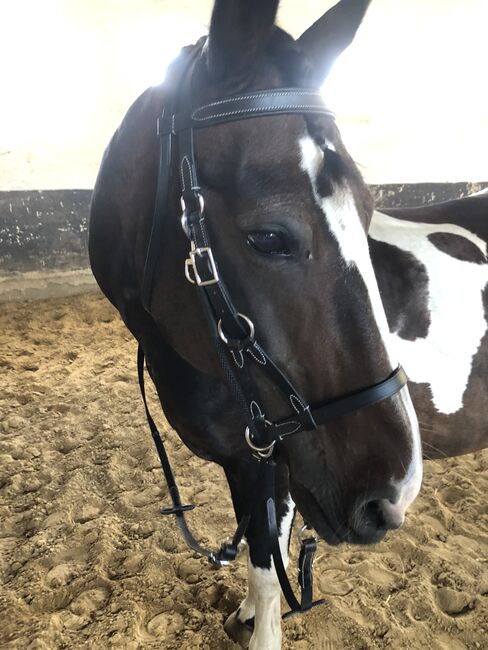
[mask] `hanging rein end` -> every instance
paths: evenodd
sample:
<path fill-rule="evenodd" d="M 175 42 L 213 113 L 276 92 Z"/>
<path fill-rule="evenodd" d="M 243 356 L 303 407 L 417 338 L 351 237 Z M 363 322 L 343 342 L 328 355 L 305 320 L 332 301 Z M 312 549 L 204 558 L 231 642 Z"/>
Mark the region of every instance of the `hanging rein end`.
<path fill-rule="evenodd" d="M 174 485 L 170 486 L 169 490 L 173 504 L 172 507 L 160 509 L 160 514 L 165 515 L 174 515 L 177 517 L 184 517 L 183 513 L 195 509 L 196 506 L 193 504 L 183 505 L 181 502 L 178 488 L 175 483 Z"/>
<path fill-rule="evenodd" d="M 231 542 L 223 542 L 221 548 L 215 553 L 211 553 L 208 558 L 209 564 L 214 568 L 218 569 L 229 564 L 230 562 L 234 561 L 239 553 L 239 548 Z"/>
<path fill-rule="evenodd" d="M 322 598 L 314 601 L 308 605 L 301 607 L 298 609 L 291 610 L 287 612 L 282 615 L 282 620 L 286 620 L 290 618 L 295 615 L 300 614 L 306 613 L 312 609 L 317 606 L 322 605 L 327 603 L 326 599 Z"/>
<path fill-rule="evenodd" d="M 182 505 L 166 508 L 160 508 L 160 515 L 174 515 L 178 516 L 182 513 L 193 510 L 196 507 L 193 503 L 188 505 Z"/>
<path fill-rule="evenodd" d="M 305 532 L 311 528 L 306 522 L 299 532 L 300 549 L 299 562 L 298 582 L 301 590 L 301 599 L 299 603 L 295 598 L 295 603 L 289 601 L 290 609 L 291 610 L 282 615 L 282 619 L 285 620 L 296 614 L 303 614 L 315 607 L 327 603 L 326 599 L 321 599 L 313 600 L 313 564 L 317 546 L 317 538 L 314 536 L 305 536 Z"/>

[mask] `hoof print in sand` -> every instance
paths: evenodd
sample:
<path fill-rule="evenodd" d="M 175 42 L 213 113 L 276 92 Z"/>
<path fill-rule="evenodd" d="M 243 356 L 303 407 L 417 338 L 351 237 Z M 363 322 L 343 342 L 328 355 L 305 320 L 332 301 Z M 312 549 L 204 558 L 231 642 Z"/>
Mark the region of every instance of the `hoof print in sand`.
<path fill-rule="evenodd" d="M 468 594 L 456 591 L 448 587 L 443 587 L 437 590 L 436 597 L 437 603 L 440 609 L 446 614 L 452 616 L 457 616 L 468 612 L 474 609 L 475 605 L 475 599 Z"/>

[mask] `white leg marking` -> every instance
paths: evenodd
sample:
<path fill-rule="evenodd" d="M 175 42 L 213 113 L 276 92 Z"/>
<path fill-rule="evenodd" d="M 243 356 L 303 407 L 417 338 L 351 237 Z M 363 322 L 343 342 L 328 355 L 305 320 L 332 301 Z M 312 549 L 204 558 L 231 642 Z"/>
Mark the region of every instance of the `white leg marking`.
<path fill-rule="evenodd" d="M 352 193 L 346 183 L 336 186 L 332 195 L 324 198 L 319 195 L 316 189 L 316 179 L 318 171 L 323 163 L 323 152 L 310 137 L 304 137 L 299 141 L 301 152 L 301 167 L 309 176 L 316 201 L 324 213 L 328 226 L 336 240 L 347 267 L 355 266 L 362 277 L 367 289 L 372 311 L 392 369 L 398 366 L 396 359 L 404 359 L 400 354 L 396 354 L 370 256 L 366 234 L 359 218 Z M 403 513 L 419 492 L 422 479 L 422 464 L 420 435 L 418 421 L 407 388 L 403 388 L 398 399 L 391 400 L 398 408 L 399 416 L 405 419 L 411 433 L 412 455 L 405 477 L 399 482 L 393 482 L 400 490 Z"/>
<path fill-rule="evenodd" d="M 248 594 L 240 606 L 238 618 L 242 623 L 254 617 L 254 629 L 249 648 L 253 650 L 281 650 L 281 627 L 280 586 L 272 560 L 270 569 L 265 569 L 254 567 L 249 560 L 248 565 Z M 288 511 L 281 521 L 279 541 L 283 561 L 286 568 L 288 561 L 288 542 L 295 509 L 295 505 L 290 497 L 288 497 Z"/>
<path fill-rule="evenodd" d="M 395 333 L 393 339 L 398 354 L 411 380 L 418 383 L 429 383 L 431 391 L 433 404 L 440 413 L 453 414 L 463 407 L 463 397 L 472 369 L 472 362 L 487 328 L 484 312 L 482 292 L 488 282 L 488 264 L 476 264 L 454 258 L 436 248 L 428 239 L 428 235 L 440 232 L 453 234 L 464 237 L 478 247 L 486 257 L 487 244 L 474 234 L 462 227 L 452 224 L 440 224 L 414 223 L 394 218 L 379 212 L 375 212 L 369 233 L 372 238 L 395 246 L 414 255 L 426 268 L 429 280 L 428 291 L 428 307 L 430 314 L 430 325 L 427 337 L 410 341 L 403 339 Z"/>

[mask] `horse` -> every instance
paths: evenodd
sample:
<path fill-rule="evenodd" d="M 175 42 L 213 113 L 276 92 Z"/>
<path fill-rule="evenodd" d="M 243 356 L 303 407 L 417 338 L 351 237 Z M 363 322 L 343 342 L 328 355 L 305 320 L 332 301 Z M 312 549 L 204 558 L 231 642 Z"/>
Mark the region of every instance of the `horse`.
<path fill-rule="evenodd" d="M 296 506 L 306 520 L 328 544 L 371 544 L 402 525 L 407 509 L 419 492 L 422 476 L 420 431 L 406 382 L 391 344 L 388 326 L 369 252 L 367 234 L 373 211 L 372 196 L 342 141 L 333 116 L 318 93 L 336 57 L 352 42 L 369 5 L 369 0 L 341 0 L 295 40 L 275 25 L 278 0 L 215 0 L 208 37 L 184 49 L 169 70 L 165 82 L 144 92 L 130 108 L 106 149 L 93 193 L 89 233 L 89 251 L 92 270 L 100 287 L 140 345 L 140 382 L 145 360 L 166 418 L 192 452 L 223 467 L 229 485 L 241 539 L 244 527 L 248 548 L 248 594 L 224 626 L 231 637 L 255 650 L 281 647 L 280 588 Z M 268 500 L 261 498 L 260 472 L 270 475 Z M 178 514 L 187 507 L 175 502 Z"/>
<path fill-rule="evenodd" d="M 472 452 L 488 447 L 488 426 L 486 420 L 488 408 L 488 194 L 483 191 L 476 195 L 436 204 L 411 208 L 377 209 L 374 214 L 369 231 L 371 256 L 398 358 L 402 361 L 410 380 L 409 387 L 420 425 L 424 457 L 439 458 Z"/>

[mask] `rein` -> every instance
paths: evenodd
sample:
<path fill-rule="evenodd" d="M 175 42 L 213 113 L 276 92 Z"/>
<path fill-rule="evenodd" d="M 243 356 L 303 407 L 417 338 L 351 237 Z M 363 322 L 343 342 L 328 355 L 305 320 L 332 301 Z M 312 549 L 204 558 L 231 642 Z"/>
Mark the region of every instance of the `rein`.
<path fill-rule="evenodd" d="M 235 558 L 252 515 L 253 507 L 258 500 L 265 504 L 267 516 L 268 544 L 283 593 L 290 607 L 285 617 L 297 612 L 303 612 L 324 601 L 312 601 L 312 567 L 317 541 L 315 537 L 301 537 L 299 567 L 300 603 L 296 598 L 287 577 L 280 551 L 274 489 L 275 455 L 280 442 L 286 437 L 304 431 L 311 431 L 331 420 L 373 405 L 393 396 L 407 384 L 407 378 L 401 366 L 379 383 L 334 399 L 311 405 L 301 396 L 285 373 L 276 365 L 258 341 L 252 319 L 238 311 L 219 272 L 206 222 L 204 200 L 199 188 L 194 147 L 194 130 L 238 120 L 282 114 L 304 114 L 335 116 L 325 107 L 321 95 L 313 89 L 285 88 L 256 91 L 221 99 L 197 108 L 193 106 L 191 84 L 195 66 L 201 53 L 197 47 L 191 54 L 180 82 L 179 93 L 171 96 L 158 120 L 157 129 L 160 140 L 160 159 L 154 216 L 146 257 L 141 297 L 144 308 L 150 313 L 153 281 L 159 256 L 163 221 L 168 208 L 173 157 L 177 156 L 181 190 L 182 223 L 190 243 L 190 251 L 184 267 L 186 279 L 196 287 L 226 380 L 242 407 L 247 423 L 244 436 L 259 466 L 252 504 L 240 521 L 232 540 L 223 544 L 216 553 L 200 547 L 186 524 L 184 513 L 196 506 L 182 504 L 164 444 L 148 409 L 144 385 L 144 353 L 140 345 L 138 352 L 139 382 L 147 418 L 171 495 L 173 507 L 161 510 L 162 514 L 174 514 L 187 544 L 195 551 L 207 557 L 214 566 L 222 566 Z M 288 416 L 277 421 L 269 421 L 250 367 L 258 368 L 279 391 L 293 410 Z"/>

